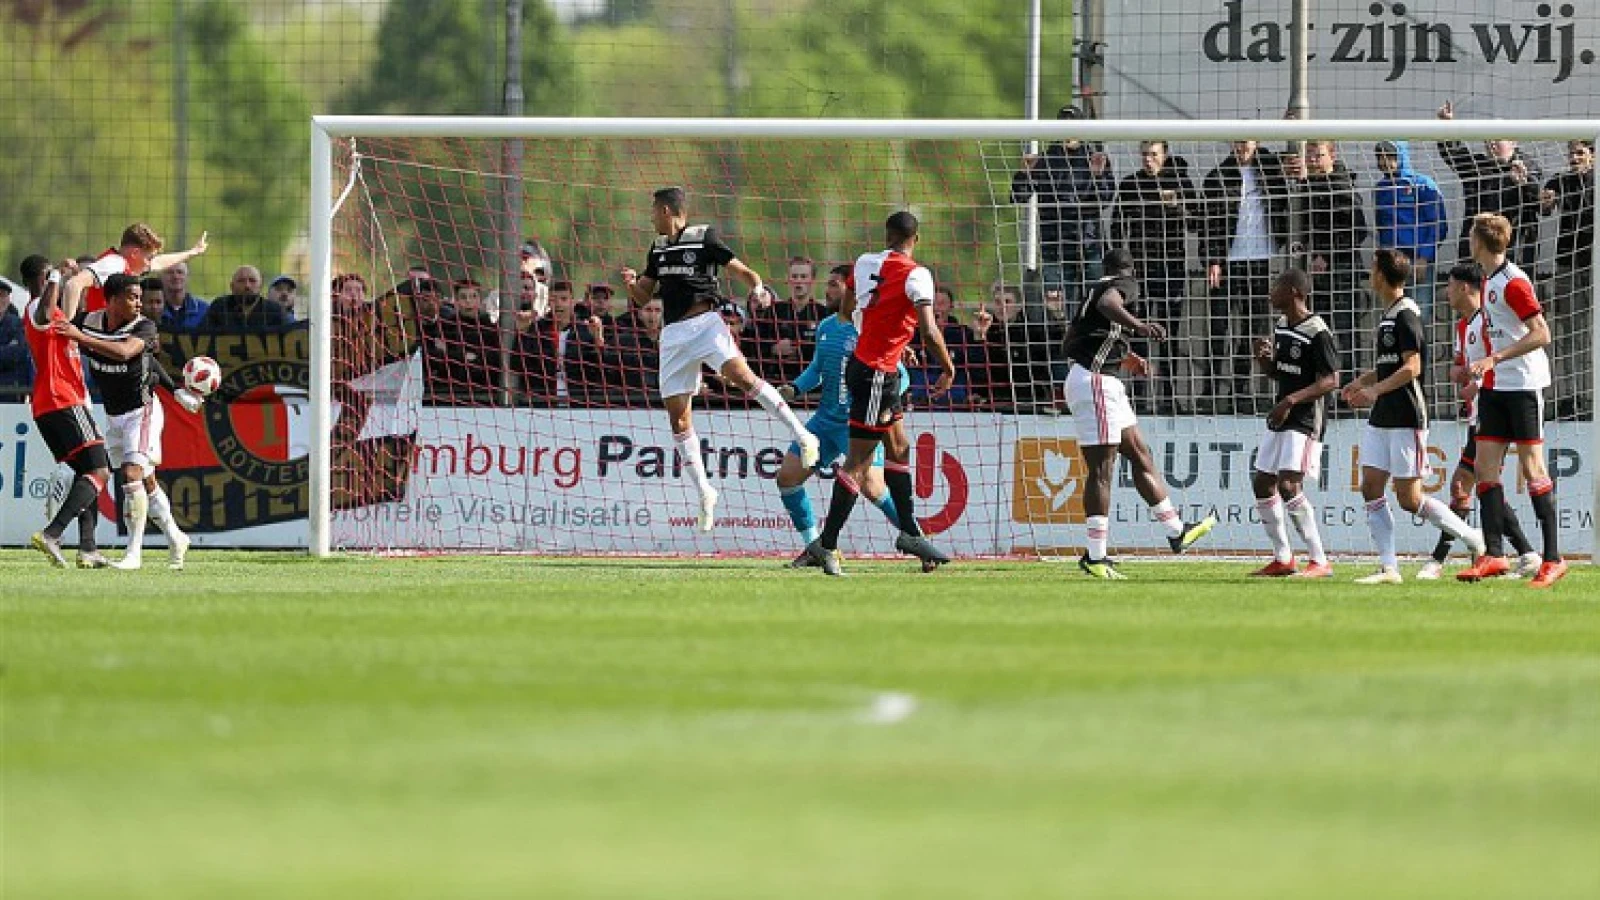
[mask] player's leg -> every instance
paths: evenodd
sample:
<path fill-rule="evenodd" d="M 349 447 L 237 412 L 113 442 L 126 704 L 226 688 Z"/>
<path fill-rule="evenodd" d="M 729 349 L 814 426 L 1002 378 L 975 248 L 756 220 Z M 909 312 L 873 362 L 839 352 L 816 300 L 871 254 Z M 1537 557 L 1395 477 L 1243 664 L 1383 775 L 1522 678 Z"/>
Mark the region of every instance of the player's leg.
<path fill-rule="evenodd" d="M 934 545 L 923 534 L 915 516 L 913 485 L 910 466 L 911 443 L 899 413 L 883 436 L 883 478 L 895 509 L 900 533 L 897 537 L 895 545 L 900 552 L 915 556 L 922 561 L 924 573 L 951 561 L 950 557 Z"/>
<path fill-rule="evenodd" d="M 1503 557 L 1504 549 L 1505 511 L 1509 508 L 1500 482 L 1507 445 L 1504 440 L 1484 435 L 1490 420 L 1484 419 L 1476 445 L 1475 479 L 1483 534 L 1484 548 L 1479 559 L 1471 566 L 1457 574 L 1458 581 L 1476 581 L 1505 574 L 1510 568 Z M 1480 403 L 1480 418 L 1490 408 L 1488 403 Z M 1498 427 L 1492 434 L 1500 433 Z M 1490 396 L 1487 392 L 1479 397 Z"/>
<path fill-rule="evenodd" d="M 697 526 L 701 532 L 710 532 L 714 524 L 714 513 L 719 494 L 711 485 L 705 468 L 700 439 L 693 426 L 692 413 L 692 403 L 693 393 L 677 393 L 664 398 L 667 413 L 677 455 L 684 461 L 684 470 L 699 499 L 699 515 Z M 694 378 L 698 383 L 698 372 Z"/>
<path fill-rule="evenodd" d="M 162 530 L 168 541 L 169 553 L 169 569 L 180 570 L 185 566 L 186 554 L 191 542 L 188 536 L 180 527 L 173 516 L 170 500 L 156 476 L 153 467 L 145 478 L 146 491 L 149 501 L 149 521 Z"/>
<path fill-rule="evenodd" d="M 1463 519 L 1470 513 L 1473 493 L 1476 482 L 1472 467 L 1473 463 L 1470 452 L 1464 450 L 1462 457 L 1452 474 L 1450 483 L 1451 511 Z M 1436 580 L 1441 576 L 1443 565 L 1449 557 L 1455 537 L 1448 532 L 1441 530 L 1439 538 L 1428 562 L 1424 564 L 1417 577 L 1421 580 Z M 1469 431 L 1468 449 L 1472 447 L 1474 440 Z"/>
<path fill-rule="evenodd" d="M 839 537 L 848 521 L 861 491 L 860 484 L 865 480 L 881 438 L 881 433 L 851 425 L 848 451 L 844 463 L 836 468 L 834 484 L 828 512 L 822 532 L 818 539 L 807 546 L 806 551 L 825 574 L 832 576 L 843 575 L 838 545 Z"/>
<path fill-rule="evenodd" d="M 1422 488 L 1422 475 L 1404 478 L 1394 477 L 1395 495 L 1401 506 L 1406 512 L 1423 517 L 1429 524 L 1465 543 L 1475 555 L 1481 554 L 1484 548 L 1482 534 L 1453 512 L 1445 503 L 1425 494 Z"/>
<path fill-rule="evenodd" d="M 1307 438 L 1306 459 L 1315 461 L 1304 463 L 1300 469 L 1284 469 L 1279 471 L 1277 488 L 1290 523 L 1306 547 L 1310 561 L 1306 568 L 1289 577 L 1319 579 L 1332 577 L 1332 569 L 1322 542 L 1314 508 L 1303 490 L 1306 478 L 1316 478 L 1320 471 L 1321 443 Z"/>
<path fill-rule="evenodd" d="M 1279 491 L 1279 473 L 1289 433 L 1268 430 L 1257 449 L 1252 481 L 1252 486 L 1258 515 L 1272 551 L 1272 561 L 1250 574 L 1254 577 L 1285 577 L 1295 572 L 1294 558 L 1289 539 L 1284 506 Z"/>
<path fill-rule="evenodd" d="M 1540 527 L 1543 539 L 1542 564 L 1530 586 L 1547 587 L 1565 575 L 1568 567 L 1560 555 L 1557 511 L 1554 494 L 1554 483 L 1547 472 L 1543 442 L 1531 442 L 1517 444 L 1518 459 Z"/>
<path fill-rule="evenodd" d="M 1134 487 L 1146 503 L 1153 521 L 1165 531 L 1172 551 L 1178 554 L 1183 553 L 1212 530 L 1218 522 L 1214 516 L 1208 515 L 1195 522 L 1185 522 L 1172 502 L 1163 477 L 1156 467 L 1151 453 L 1136 423 L 1124 429 L 1118 451 L 1131 465 Z"/>
<path fill-rule="evenodd" d="M 123 481 L 124 503 L 124 521 L 128 531 L 127 547 L 122 558 L 114 564 L 115 569 L 136 570 L 142 566 L 142 543 L 149 512 L 149 497 L 145 482 L 146 473 L 144 467 L 132 459 L 125 458 L 119 467 Z"/>
<path fill-rule="evenodd" d="M 881 443 L 879 449 L 875 454 L 872 464 L 865 479 L 860 485 L 862 495 L 882 513 L 891 525 L 898 529 L 900 520 L 897 509 L 887 487 L 884 476 L 882 449 Z"/>
<path fill-rule="evenodd" d="M 817 539 L 820 533 L 810 498 L 805 486 L 813 471 L 801 464 L 797 445 L 792 444 L 783 459 L 774 480 L 782 503 L 789 515 L 792 524 L 801 537 L 802 547 Z M 803 551 L 791 565 L 800 568 L 809 561 L 809 555 Z"/>
<path fill-rule="evenodd" d="M 1387 496 L 1389 473 L 1385 467 L 1388 463 L 1386 447 L 1382 450 L 1369 449 L 1376 443 L 1368 437 L 1376 433 L 1378 441 L 1382 439 L 1381 430 L 1367 426 L 1364 432 L 1360 455 L 1362 462 L 1360 488 L 1365 507 L 1368 527 L 1379 558 L 1379 570 L 1373 574 L 1356 579 L 1357 584 L 1382 584 L 1401 583 L 1395 543 L 1395 525 Z"/>
<path fill-rule="evenodd" d="M 1123 580 L 1124 578 L 1109 555 L 1109 509 L 1113 475 L 1118 447 L 1113 444 L 1080 444 L 1080 453 L 1085 466 L 1084 503 L 1086 522 L 1086 547 L 1084 556 L 1079 559 L 1079 569 L 1093 577 L 1109 580 Z"/>
<path fill-rule="evenodd" d="M 35 420 L 40 434 L 58 462 L 65 462 L 73 469 L 75 477 L 49 523 L 32 537 L 32 545 L 45 554 L 56 567 L 66 567 L 66 561 L 60 550 L 60 540 L 68 525 L 79 520 L 93 505 L 110 480 L 110 466 L 103 441 L 87 407 L 75 406 L 44 414 Z"/>
<path fill-rule="evenodd" d="M 725 381 L 732 387 L 745 393 L 748 398 L 754 400 L 789 429 L 798 447 L 802 464 L 808 469 L 817 464 L 819 456 L 819 441 L 801 422 L 777 391 L 769 383 L 755 375 L 743 357 L 733 345 L 725 323 L 718 321 L 721 328 L 720 336 L 725 337 L 734 354 L 716 366 Z"/>

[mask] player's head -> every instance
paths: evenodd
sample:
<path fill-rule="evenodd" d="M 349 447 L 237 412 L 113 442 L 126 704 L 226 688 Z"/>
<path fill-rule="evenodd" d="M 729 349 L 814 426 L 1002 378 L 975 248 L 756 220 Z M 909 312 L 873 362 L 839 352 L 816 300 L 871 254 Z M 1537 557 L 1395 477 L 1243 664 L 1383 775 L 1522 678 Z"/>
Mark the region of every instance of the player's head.
<path fill-rule="evenodd" d="M 1272 308 L 1281 314 L 1287 314 L 1302 306 L 1309 308 L 1311 291 L 1311 279 L 1304 271 L 1294 268 L 1289 268 L 1277 276 L 1273 283 L 1269 296 Z"/>
<path fill-rule="evenodd" d="M 1412 266 L 1408 257 L 1401 251 L 1391 248 L 1383 248 L 1375 251 L 1370 272 L 1370 283 L 1376 295 L 1385 305 L 1397 295 L 1403 291 L 1410 278 Z"/>
<path fill-rule="evenodd" d="M 825 301 L 830 312 L 838 312 L 849 291 L 848 284 L 852 271 L 850 266 L 841 264 L 833 267 L 830 271 L 825 286 Z"/>
<path fill-rule="evenodd" d="M 1121 248 L 1114 248 L 1105 254 L 1102 261 L 1102 267 L 1105 274 L 1110 275 L 1131 275 L 1134 271 L 1134 260 L 1128 251 Z"/>
<path fill-rule="evenodd" d="M 1475 261 L 1467 260 L 1458 263 L 1449 271 L 1446 287 L 1446 296 L 1453 310 L 1463 318 L 1469 317 L 1478 310 L 1481 304 L 1481 292 L 1484 279 L 1484 269 Z"/>
<path fill-rule="evenodd" d="M 20 264 L 19 271 L 24 285 L 33 296 L 38 297 L 42 292 L 51 267 L 49 260 L 42 255 L 34 254 L 25 258 Z"/>
<path fill-rule="evenodd" d="M 1512 227 L 1508 219 L 1504 216 L 1492 213 L 1480 213 L 1473 218 L 1470 230 L 1471 255 L 1480 262 L 1487 259 L 1497 259 L 1505 254 L 1512 238 Z"/>
<path fill-rule="evenodd" d="M 1163 140 L 1149 140 L 1141 143 L 1140 147 L 1142 167 L 1148 174 L 1158 174 L 1165 165 L 1169 152 L 1167 141 Z"/>
<path fill-rule="evenodd" d="M 657 189 L 652 196 L 652 223 L 658 234 L 666 235 L 673 233 L 675 224 L 685 218 L 687 207 L 687 195 L 683 187 L 673 186 Z"/>
<path fill-rule="evenodd" d="M 142 307 L 142 288 L 138 277 L 119 273 L 108 277 L 103 285 L 108 311 L 115 311 L 120 320 L 130 320 L 139 314 Z"/>
<path fill-rule="evenodd" d="M 919 221 L 911 212 L 903 210 L 892 214 L 885 220 L 885 243 L 892 248 L 909 251 L 916 245 L 918 238 Z"/>
<path fill-rule="evenodd" d="M 143 278 L 140 283 L 142 294 L 141 314 L 152 320 L 158 320 L 162 311 L 164 299 L 164 286 L 161 278 L 152 276 Z"/>
<path fill-rule="evenodd" d="M 144 223 L 135 223 L 124 230 L 119 242 L 119 253 L 132 261 L 143 265 L 129 267 L 141 270 L 161 251 L 163 242 L 150 226 Z"/>

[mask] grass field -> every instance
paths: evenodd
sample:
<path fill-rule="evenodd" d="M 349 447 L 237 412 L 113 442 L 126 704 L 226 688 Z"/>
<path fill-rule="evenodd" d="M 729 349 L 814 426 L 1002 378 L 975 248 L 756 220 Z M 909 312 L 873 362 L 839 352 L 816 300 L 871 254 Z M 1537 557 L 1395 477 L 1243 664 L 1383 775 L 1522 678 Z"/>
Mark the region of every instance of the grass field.
<path fill-rule="evenodd" d="M 189 572 L 64 572 L 45 569 L 35 553 L 0 552 L 3 758 L 0 851 L 4 898 L 486 897 L 735 898 L 1178 897 L 1257 898 L 1595 898 L 1600 884 L 1600 580 L 1586 565 L 1550 593 L 1511 583 L 1361 589 L 1349 584 L 1249 583 L 1243 565 L 1129 563 L 1130 582 L 1102 585 L 1048 564 L 962 564 L 925 578 L 901 564 L 859 565 L 844 583 L 778 569 L 773 563 L 539 562 L 521 558 L 309 561 L 292 555 L 195 553 Z"/>

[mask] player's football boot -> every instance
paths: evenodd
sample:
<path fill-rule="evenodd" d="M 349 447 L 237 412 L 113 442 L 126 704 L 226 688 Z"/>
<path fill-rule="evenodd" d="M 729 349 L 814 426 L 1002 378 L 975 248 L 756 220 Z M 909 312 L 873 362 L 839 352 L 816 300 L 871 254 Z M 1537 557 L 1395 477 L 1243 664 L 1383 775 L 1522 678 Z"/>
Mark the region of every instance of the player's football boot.
<path fill-rule="evenodd" d="M 1504 558 L 1497 556 L 1483 556 L 1476 559 L 1473 564 L 1456 575 L 1457 580 L 1464 582 L 1474 582 L 1490 578 L 1496 578 L 1510 571 L 1510 567 Z"/>
<path fill-rule="evenodd" d="M 837 549 L 830 550 L 823 548 L 818 539 L 807 546 L 806 553 L 811 556 L 817 566 L 821 568 L 825 575 L 833 577 L 844 577 L 841 555 Z"/>
<path fill-rule="evenodd" d="M 111 561 L 100 551 L 79 552 L 76 561 L 77 567 L 81 569 L 96 569 L 105 568 L 111 565 Z"/>
<path fill-rule="evenodd" d="M 1103 580 L 1127 580 L 1125 576 L 1117 569 L 1115 561 L 1109 557 L 1099 560 L 1091 560 L 1085 553 L 1078 561 L 1079 569 L 1092 577 Z"/>
<path fill-rule="evenodd" d="M 1366 585 L 1403 584 L 1403 577 L 1397 568 L 1389 567 L 1383 567 L 1372 574 L 1355 579 L 1355 584 Z"/>
<path fill-rule="evenodd" d="M 1315 579 L 1331 579 L 1333 575 L 1333 569 L 1330 563 L 1321 563 L 1311 562 L 1304 569 L 1289 576 L 1289 578 L 1310 580 Z"/>
<path fill-rule="evenodd" d="M 135 571 L 141 569 L 142 565 L 142 557 L 140 553 L 136 552 L 129 552 L 124 555 L 122 559 L 112 563 L 112 567 L 118 570 L 125 571 Z"/>
<path fill-rule="evenodd" d="M 804 431 L 802 436 L 797 442 L 799 447 L 801 464 L 809 470 L 818 464 L 820 452 L 820 441 L 815 435 L 808 431 Z"/>
<path fill-rule="evenodd" d="M 923 571 L 927 572 L 951 561 L 950 557 L 938 549 L 924 536 L 913 536 L 902 532 L 896 538 L 895 547 L 899 552 L 917 557 L 923 564 Z"/>
<path fill-rule="evenodd" d="M 1443 575 L 1443 563 L 1434 559 L 1429 559 L 1418 572 L 1415 577 L 1419 580 L 1431 581 L 1441 579 Z"/>
<path fill-rule="evenodd" d="M 1543 560 L 1539 553 L 1532 551 L 1519 556 L 1516 564 L 1506 577 L 1532 578 L 1536 576 L 1542 567 Z"/>
<path fill-rule="evenodd" d="M 701 533 L 708 533 L 713 530 L 715 519 L 715 508 L 719 498 L 719 493 L 714 489 L 708 489 L 700 495 L 700 507 L 697 528 Z"/>
<path fill-rule="evenodd" d="M 31 535 L 31 545 L 49 558 L 52 565 L 57 568 L 67 568 L 67 561 L 61 551 L 59 540 L 50 537 L 41 532 Z"/>
<path fill-rule="evenodd" d="M 1174 554 L 1182 554 L 1212 530 L 1218 522 L 1214 516 L 1208 516 L 1197 523 L 1185 523 L 1179 536 L 1169 537 L 1169 544 Z"/>
<path fill-rule="evenodd" d="M 1531 588 L 1547 588 L 1565 576 L 1568 570 L 1568 564 L 1563 560 L 1543 562 L 1537 574 L 1530 583 Z"/>
<path fill-rule="evenodd" d="M 1278 578 L 1290 576 L 1296 574 L 1296 567 L 1292 557 L 1289 561 L 1285 562 L 1274 560 L 1262 567 L 1250 573 L 1250 577 L 1261 578 Z"/>
<path fill-rule="evenodd" d="M 171 540 L 169 551 L 169 570 L 178 571 L 184 568 L 187 551 L 192 543 L 186 533 L 175 530 L 175 535 Z"/>
<path fill-rule="evenodd" d="M 820 563 L 812 557 L 809 549 L 803 549 L 792 561 L 787 564 L 787 567 L 793 569 L 800 569 L 820 566 Z"/>

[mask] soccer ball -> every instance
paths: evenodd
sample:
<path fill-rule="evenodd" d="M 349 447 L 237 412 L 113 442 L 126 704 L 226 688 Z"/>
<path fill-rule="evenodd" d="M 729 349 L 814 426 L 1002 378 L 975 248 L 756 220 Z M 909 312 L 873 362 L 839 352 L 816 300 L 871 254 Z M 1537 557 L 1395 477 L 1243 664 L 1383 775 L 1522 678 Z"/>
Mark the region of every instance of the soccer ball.
<path fill-rule="evenodd" d="M 206 356 L 195 356 L 187 361 L 183 369 L 184 381 L 189 390 L 202 397 L 209 396 L 219 387 L 221 379 L 221 370 L 216 361 Z"/>

